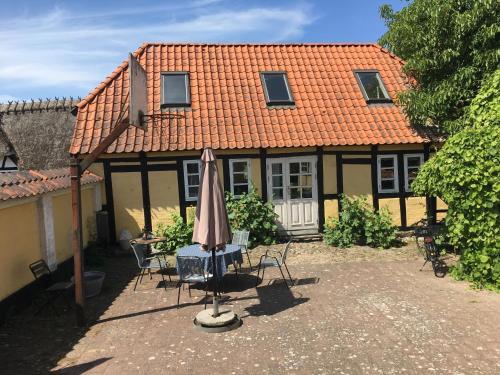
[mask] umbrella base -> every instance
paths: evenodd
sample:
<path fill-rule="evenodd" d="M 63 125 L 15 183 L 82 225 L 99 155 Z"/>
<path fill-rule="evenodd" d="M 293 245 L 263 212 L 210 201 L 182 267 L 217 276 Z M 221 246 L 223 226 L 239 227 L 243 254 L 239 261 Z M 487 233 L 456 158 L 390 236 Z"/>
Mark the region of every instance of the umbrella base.
<path fill-rule="evenodd" d="M 216 333 L 229 331 L 238 328 L 242 323 L 241 319 L 232 310 L 224 309 L 220 309 L 219 316 L 213 318 L 213 309 L 209 308 L 198 313 L 194 321 L 195 326 L 200 330 L 207 332 Z"/>

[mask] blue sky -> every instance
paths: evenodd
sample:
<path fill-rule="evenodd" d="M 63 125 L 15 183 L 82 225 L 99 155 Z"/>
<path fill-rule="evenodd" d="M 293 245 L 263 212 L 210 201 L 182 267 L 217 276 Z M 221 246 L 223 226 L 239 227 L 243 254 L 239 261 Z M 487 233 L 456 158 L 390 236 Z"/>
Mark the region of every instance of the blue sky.
<path fill-rule="evenodd" d="M 377 12 L 381 4 L 388 3 L 399 9 L 406 3 L 401 0 L 267 0 L 168 0 L 160 1 L 118 0 L 102 1 L 90 0 L 80 1 L 16 0 L 2 3 L 0 19 L 0 102 L 16 99 L 22 99 L 70 96 L 85 96 L 126 58 L 129 51 L 133 51 L 144 41 L 247 42 L 374 42 L 384 33 L 385 27 Z"/>

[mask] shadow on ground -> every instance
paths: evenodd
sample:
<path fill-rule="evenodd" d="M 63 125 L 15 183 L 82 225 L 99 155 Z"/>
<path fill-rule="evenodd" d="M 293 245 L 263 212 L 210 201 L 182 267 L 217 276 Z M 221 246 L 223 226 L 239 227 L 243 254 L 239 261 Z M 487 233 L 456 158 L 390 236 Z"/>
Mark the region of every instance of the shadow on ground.
<path fill-rule="evenodd" d="M 96 321 L 124 290 L 137 274 L 137 265 L 134 258 L 127 256 L 106 257 L 100 269 L 106 272 L 106 276 L 101 295 L 86 300 L 86 313 L 87 325 L 83 327 L 76 327 L 75 310 L 67 308 L 63 299 L 59 299 L 54 303 L 59 314 L 55 315 L 51 308 L 44 308 L 40 314 L 35 316 L 36 306 L 34 305 L 9 318 L 5 324 L 0 327 L 0 361 L 2 374 L 47 374 L 79 341 Z M 62 374 L 80 374 L 110 359 L 104 357 L 103 359 L 61 370 L 56 373 Z"/>

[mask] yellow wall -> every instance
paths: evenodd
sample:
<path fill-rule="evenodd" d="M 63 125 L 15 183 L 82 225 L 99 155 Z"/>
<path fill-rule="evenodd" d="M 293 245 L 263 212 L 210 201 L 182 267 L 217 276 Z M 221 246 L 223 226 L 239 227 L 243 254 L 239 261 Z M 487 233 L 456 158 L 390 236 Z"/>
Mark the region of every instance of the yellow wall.
<path fill-rule="evenodd" d="M 371 166 L 367 164 L 343 164 L 343 190 L 345 195 L 352 196 L 357 196 L 364 195 L 368 197 L 368 203 L 372 204 L 371 170 Z"/>
<path fill-rule="evenodd" d="M 323 156 L 323 170 L 324 190 L 324 194 L 333 194 L 337 193 L 337 175 L 336 156 L 327 154 Z"/>
<path fill-rule="evenodd" d="M 391 215 L 393 223 L 398 226 L 402 225 L 401 224 L 401 218 L 400 211 L 399 198 L 386 198 L 384 199 L 380 199 L 379 202 L 379 207 L 381 208 L 386 207 L 389 211 Z"/>
<path fill-rule="evenodd" d="M 447 209 L 448 207 L 446 203 L 439 198 L 437 198 L 436 201 L 436 209 Z M 438 221 L 443 220 L 446 216 L 447 213 L 445 212 L 443 213 L 437 213 L 436 218 Z"/>
<path fill-rule="evenodd" d="M 413 226 L 419 221 L 426 217 L 426 197 L 407 197 L 406 200 L 407 225 L 408 226 Z"/>
<path fill-rule="evenodd" d="M 263 196 L 263 193 L 261 187 L 261 174 L 260 163 L 260 159 L 250 159 L 251 165 L 251 179 L 253 187 L 257 193 L 261 196 Z M 267 194 L 267 192 L 264 193 Z"/>
<path fill-rule="evenodd" d="M 129 231 L 133 237 L 138 236 L 144 227 L 144 220 L 142 194 L 141 181 L 141 176 L 139 172 L 121 172 L 119 173 L 112 173 L 112 182 L 115 220 L 117 239 L 119 238 L 121 231 L 125 229 Z"/>
<path fill-rule="evenodd" d="M 36 201 L 7 208 L 0 209 L 0 237 L 3 241 L 3 245 L 0 251 L 0 300 L 1 300 L 34 280 L 28 266 L 32 263 L 41 258 L 40 243 L 40 237 L 38 221 L 37 206 Z"/>
<path fill-rule="evenodd" d="M 325 220 L 329 219 L 330 218 L 338 218 L 338 201 L 336 200 L 325 200 L 324 203 Z"/>
<path fill-rule="evenodd" d="M 7 245 L 2 247 L 0 251 L 0 301 L 35 280 L 29 268 L 29 264 L 45 257 L 45 243 L 42 238 L 44 227 L 41 217 L 41 211 L 38 205 L 41 196 L 33 199 L 23 200 L 14 200 L 5 202 L 0 205 L 0 236 Z M 72 256 L 71 241 L 71 201 L 69 189 L 48 195 L 52 200 L 52 214 L 54 229 L 54 242 L 56 259 L 57 263 L 61 263 Z M 82 217 L 84 246 L 87 246 L 89 241 L 95 239 L 94 186 L 83 186 L 82 191 Z"/>
<path fill-rule="evenodd" d="M 152 225 L 153 231 L 160 223 L 167 225 L 171 223 L 171 217 L 172 213 L 179 213 L 179 199 L 177 179 L 177 171 L 155 171 L 148 173 L 149 178 L 151 213 Z"/>

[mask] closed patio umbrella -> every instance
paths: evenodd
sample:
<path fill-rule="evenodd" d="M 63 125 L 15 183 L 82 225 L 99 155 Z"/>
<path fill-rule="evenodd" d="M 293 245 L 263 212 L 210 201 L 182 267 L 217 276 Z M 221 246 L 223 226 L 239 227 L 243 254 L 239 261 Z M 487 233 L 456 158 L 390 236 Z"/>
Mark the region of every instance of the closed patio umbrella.
<path fill-rule="evenodd" d="M 223 250 L 226 243 L 231 240 L 231 232 L 225 203 L 224 194 L 218 175 L 215 156 L 211 149 L 207 147 L 204 151 L 201 158 L 202 164 L 198 198 L 192 241 L 200 244 L 203 250 L 212 252 L 212 272 L 214 276 L 214 281 L 213 317 L 219 316 L 217 290 L 217 272 L 216 251 Z"/>

